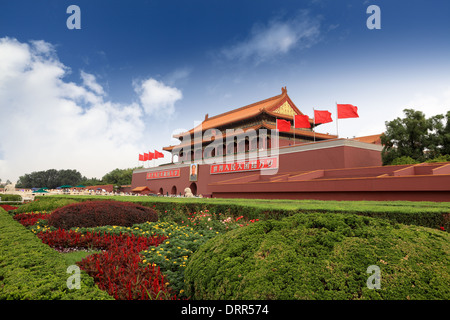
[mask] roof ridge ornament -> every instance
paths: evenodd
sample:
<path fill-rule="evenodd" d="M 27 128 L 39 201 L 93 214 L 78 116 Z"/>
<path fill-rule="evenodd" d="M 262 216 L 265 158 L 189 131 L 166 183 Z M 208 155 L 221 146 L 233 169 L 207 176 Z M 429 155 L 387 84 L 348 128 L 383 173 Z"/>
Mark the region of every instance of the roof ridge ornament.
<path fill-rule="evenodd" d="M 287 93 L 287 87 L 286 86 L 281 88 L 282 94 Z"/>

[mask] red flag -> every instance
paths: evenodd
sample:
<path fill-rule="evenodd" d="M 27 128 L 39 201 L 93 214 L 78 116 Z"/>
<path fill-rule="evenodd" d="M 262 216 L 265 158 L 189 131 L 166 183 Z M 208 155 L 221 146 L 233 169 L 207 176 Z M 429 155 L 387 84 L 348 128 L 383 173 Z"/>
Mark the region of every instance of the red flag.
<path fill-rule="evenodd" d="M 314 110 L 314 118 L 315 124 L 319 124 L 331 122 L 333 121 L 331 117 L 331 113 L 329 111 L 323 110 L 325 111 L 318 110 Z"/>
<path fill-rule="evenodd" d="M 350 104 L 337 104 L 337 110 L 338 116 L 337 114 L 338 119 L 349 118 L 358 118 L 359 116 L 357 112 L 358 108 L 357 107 Z"/>
<path fill-rule="evenodd" d="M 290 131 L 290 127 L 291 125 L 289 121 L 281 119 L 277 119 L 277 129 L 281 132 L 288 132 Z"/>
<path fill-rule="evenodd" d="M 139 155 L 139 161 L 144 161 L 144 155 L 140 154 Z"/>
<path fill-rule="evenodd" d="M 310 128 L 311 126 L 309 122 L 309 117 L 306 115 L 295 115 L 294 118 L 294 127 L 297 128 Z"/>
<path fill-rule="evenodd" d="M 148 153 L 144 153 L 143 160 L 144 161 L 148 161 L 149 160 L 149 156 Z"/>
<path fill-rule="evenodd" d="M 160 152 L 159 153 L 156 149 L 154 155 L 155 153 L 155 159 L 162 158 L 164 158 L 164 154 Z"/>
<path fill-rule="evenodd" d="M 148 160 L 151 160 L 156 159 L 155 154 L 151 152 L 148 153 L 149 157 L 148 155 Z"/>

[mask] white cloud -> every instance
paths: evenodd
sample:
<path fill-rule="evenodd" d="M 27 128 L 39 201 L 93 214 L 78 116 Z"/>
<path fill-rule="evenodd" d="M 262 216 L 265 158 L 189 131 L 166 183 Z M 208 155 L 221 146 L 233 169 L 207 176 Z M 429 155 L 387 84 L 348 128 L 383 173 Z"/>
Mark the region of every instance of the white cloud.
<path fill-rule="evenodd" d="M 174 114 L 175 110 L 175 103 L 183 98 L 182 93 L 179 89 L 165 85 L 163 82 L 160 82 L 152 78 L 146 80 L 139 83 L 135 83 L 135 90 L 139 95 L 141 104 L 146 114 L 153 115 L 163 118 L 167 118 Z"/>
<path fill-rule="evenodd" d="M 161 109 L 173 113 L 174 103 L 183 96 L 178 89 L 169 87 L 152 79 L 144 81 L 139 91 L 142 104 L 134 103 L 126 104 L 110 101 L 94 75 L 81 71 L 82 85 L 63 80 L 70 69 L 59 61 L 54 46 L 44 41 L 35 41 L 28 43 L 22 43 L 12 38 L 0 38 L 0 126 L 2 138 L 0 140 L 0 178 L 5 182 L 7 178 L 14 182 L 23 174 L 52 168 L 59 169 L 76 169 L 88 177 L 101 177 L 106 173 L 116 168 L 127 168 L 137 165 L 137 155 L 148 148 L 149 141 L 144 136 L 145 127 L 144 112 L 154 112 Z"/>
<path fill-rule="evenodd" d="M 264 61 L 287 53 L 295 48 L 305 49 L 310 47 L 319 41 L 320 33 L 320 24 L 318 20 L 310 18 L 307 12 L 305 11 L 290 19 L 282 19 L 278 18 L 270 21 L 267 25 L 254 25 L 249 37 L 244 41 L 238 43 L 228 48 L 223 49 L 222 53 L 226 58 L 243 60 L 250 59 L 254 59 L 257 64 Z"/>
<path fill-rule="evenodd" d="M 96 82 L 96 78 L 94 75 L 81 71 L 80 74 L 81 77 L 85 86 L 94 92 L 99 95 L 104 95 L 104 92 L 103 87 Z"/>

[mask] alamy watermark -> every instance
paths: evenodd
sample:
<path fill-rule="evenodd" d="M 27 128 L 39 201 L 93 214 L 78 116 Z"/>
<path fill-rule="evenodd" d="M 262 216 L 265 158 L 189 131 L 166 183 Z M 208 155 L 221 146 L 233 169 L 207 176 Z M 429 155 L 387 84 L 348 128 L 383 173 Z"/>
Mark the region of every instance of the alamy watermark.
<path fill-rule="evenodd" d="M 71 265 L 67 268 L 66 272 L 73 275 L 69 276 L 66 282 L 67 288 L 71 290 L 76 289 L 80 289 L 81 287 L 81 283 L 80 268 L 76 265 Z"/>
<path fill-rule="evenodd" d="M 366 22 L 366 25 L 369 30 L 377 29 L 381 29 L 381 10 L 379 6 L 375 5 L 371 5 L 367 8 L 366 12 L 367 14 L 371 14 L 368 18 Z"/>
<path fill-rule="evenodd" d="M 70 5 L 69 7 L 68 5 L 66 12 L 68 14 L 72 14 L 67 18 L 66 22 L 66 25 L 69 30 L 76 29 L 81 29 L 81 10 L 79 6 L 75 5 Z"/>
<path fill-rule="evenodd" d="M 373 274 L 367 279 L 366 285 L 367 283 L 367 288 L 372 289 L 381 289 L 381 272 L 380 268 L 376 265 L 370 265 L 367 269 L 367 271 L 365 271 L 369 274 Z"/>

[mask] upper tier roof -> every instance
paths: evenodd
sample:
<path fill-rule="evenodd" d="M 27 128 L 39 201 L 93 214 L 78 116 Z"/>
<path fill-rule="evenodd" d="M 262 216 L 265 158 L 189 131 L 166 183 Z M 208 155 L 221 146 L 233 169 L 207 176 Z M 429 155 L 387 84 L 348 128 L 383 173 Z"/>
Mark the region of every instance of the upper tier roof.
<path fill-rule="evenodd" d="M 178 138 L 188 133 L 194 133 L 195 130 L 201 130 L 202 132 L 209 129 L 218 128 L 246 119 L 252 118 L 262 113 L 266 113 L 271 115 L 290 120 L 293 120 L 293 115 L 304 115 L 295 105 L 290 98 L 287 93 L 286 87 L 284 87 L 281 94 L 252 104 L 248 105 L 211 117 L 206 116 L 204 121 L 198 126 L 186 132 L 175 135 L 173 136 Z M 288 105 L 286 106 L 292 114 L 280 113 L 276 110 L 284 105 L 287 101 Z M 313 119 L 309 118 L 309 122 L 313 125 Z"/>

